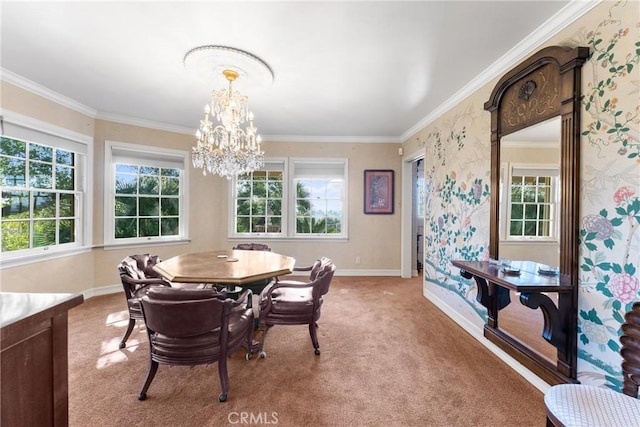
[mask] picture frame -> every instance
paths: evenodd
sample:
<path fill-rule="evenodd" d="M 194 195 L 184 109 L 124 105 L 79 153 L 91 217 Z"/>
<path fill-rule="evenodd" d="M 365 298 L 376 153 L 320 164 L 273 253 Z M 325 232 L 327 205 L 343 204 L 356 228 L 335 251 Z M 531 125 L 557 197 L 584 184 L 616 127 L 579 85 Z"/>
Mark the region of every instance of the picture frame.
<path fill-rule="evenodd" d="M 394 170 L 364 170 L 364 214 L 394 214 Z"/>

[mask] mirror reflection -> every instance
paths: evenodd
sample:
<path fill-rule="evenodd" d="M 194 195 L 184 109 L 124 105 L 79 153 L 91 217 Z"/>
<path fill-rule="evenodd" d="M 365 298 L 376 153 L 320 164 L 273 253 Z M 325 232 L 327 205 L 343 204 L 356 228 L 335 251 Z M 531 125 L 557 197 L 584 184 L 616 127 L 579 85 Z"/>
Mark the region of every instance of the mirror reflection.
<path fill-rule="evenodd" d="M 559 116 L 502 137 L 500 141 L 500 169 L 499 256 L 503 259 L 535 261 L 553 267 L 559 267 L 560 170 L 560 160 L 561 122 Z"/>
<path fill-rule="evenodd" d="M 500 206 L 499 255 L 501 259 L 534 261 L 553 267 L 559 267 L 559 194 L 561 123 L 560 116 L 502 137 L 500 141 Z M 542 338 L 540 332 L 544 326 L 542 311 L 529 309 L 519 302 L 519 295 L 515 292 L 511 292 L 511 303 L 500 312 L 500 328 L 551 362 L 556 359 L 556 349 Z M 547 295 L 557 303 L 556 293 L 548 293 Z"/>

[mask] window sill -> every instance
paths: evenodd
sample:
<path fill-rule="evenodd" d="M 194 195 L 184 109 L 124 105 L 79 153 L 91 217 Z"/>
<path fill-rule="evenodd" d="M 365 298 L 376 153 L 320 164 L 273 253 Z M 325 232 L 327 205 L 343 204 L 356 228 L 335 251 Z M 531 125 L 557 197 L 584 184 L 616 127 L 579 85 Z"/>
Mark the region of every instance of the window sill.
<path fill-rule="evenodd" d="M 300 237 L 275 236 L 266 234 L 262 235 L 257 234 L 249 236 L 228 236 L 228 240 L 232 242 L 240 242 L 257 241 L 255 240 L 264 241 L 291 242 L 313 242 L 336 243 L 346 243 L 349 241 L 348 237 L 343 236 L 335 237 L 322 237 L 316 236 Z"/>
<path fill-rule="evenodd" d="M 5 256 L 0 256 L 0 269 L 11 268 L 60 258 L 88 253 L 92 250 L 92 246 L 83 246 L 81 247 L 76 247 L 72 249 L 59 250 L 26 255 L 18 257 L 8 258 Z"/>
<path fill-rule="evenodd" d="M 102 245 L 94 246 L 106 250 L 117 250 L 127 248 L 140 248 L 152 246 L 158 246 L 181 245 L 191 243 L 191 239 L 185 238 L 186 239 L 164 240 L 159 240 L 139 241 L 123 243 L 109 243 Z"/>

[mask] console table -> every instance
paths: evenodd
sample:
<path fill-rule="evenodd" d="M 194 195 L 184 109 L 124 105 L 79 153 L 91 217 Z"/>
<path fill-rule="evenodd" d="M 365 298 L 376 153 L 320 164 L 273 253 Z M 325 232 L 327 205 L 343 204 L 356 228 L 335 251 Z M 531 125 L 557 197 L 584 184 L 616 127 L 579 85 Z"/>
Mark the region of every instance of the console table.
<path fill-rule="evenodd" d="M 0 406 L 1 410 L 0 425 L 7 426 L 68 426 L 68 336 L 67 313 L 69 309 L 82 303 L 84 297 L 79 294 L 37 293 L 14 293 L 0 292 L 0 359 L 1 397 Z"/>
<path fill-rule="evenodd" d="M 575 317 L 568 308 L 572 306 L 574 286 L 562 283 L 558 275 L 539 273 L 547 266 L 529 261 L 513 261 L 506 267 L 499 265 L 498 261 L 466 261 L 456 260 L 451 263 L 460 269 L 462 277 L 475 280 L 478 291 L 476 300 L 487 309 L 487 321 L 484 327 L 484 336 L 515 357 L 526 366 L 536 365 L 548 373 L 540 376 L 550 384 L 576 382 L 572 373 L 570 360 L 572 356 L 570 350 L 572 337 L 568 336 L 567 331 L 576 330 L 571 327 L 571 322 L 576 322 Z M 532 350 L 499 328 L 499 311 L 511 302 L 509 291 L 520 292 L 520 303 L 532 309 L 540 309 L 544 319 L 544 326 L 541 336 L 557 349 L 557 365 L 552 369 L 548 369 Z M 545 293 L 557 293 L 558 305 Z"/>

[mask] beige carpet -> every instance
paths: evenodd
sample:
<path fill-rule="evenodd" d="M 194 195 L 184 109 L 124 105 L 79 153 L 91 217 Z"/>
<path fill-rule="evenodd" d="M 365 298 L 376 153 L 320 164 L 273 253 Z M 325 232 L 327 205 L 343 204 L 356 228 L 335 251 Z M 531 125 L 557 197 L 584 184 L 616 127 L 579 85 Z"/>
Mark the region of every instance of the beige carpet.
<path fill-rule="evenodd" d="M 319 325 L 320 356 L 315 357 L 306 326 L 275 327 L 270 331 L 265 347 L 267 358 L 246 360 L 242 351 L 234 354 L 229 361 L 230 385 L 229 400 L 223 404 L 216 401 L 220 390 L 217 366 L 173 367 L 161 365 L 144 402 L 138 401 L 137 396 L 148 369 L 147 337 L 143 325 L 137 326 L 124 350 L 117 347 L 128 322 L 124 295 L 116 294 L 92 298 L 69 312 L 70 426 L 210 426 L 247 425 L 308 426 L 542 426 L 545 421 L 543 395 L 535 388 L 466 333 L 421 295 L 421 279 L 335 277 L 325 303 Z"/>

